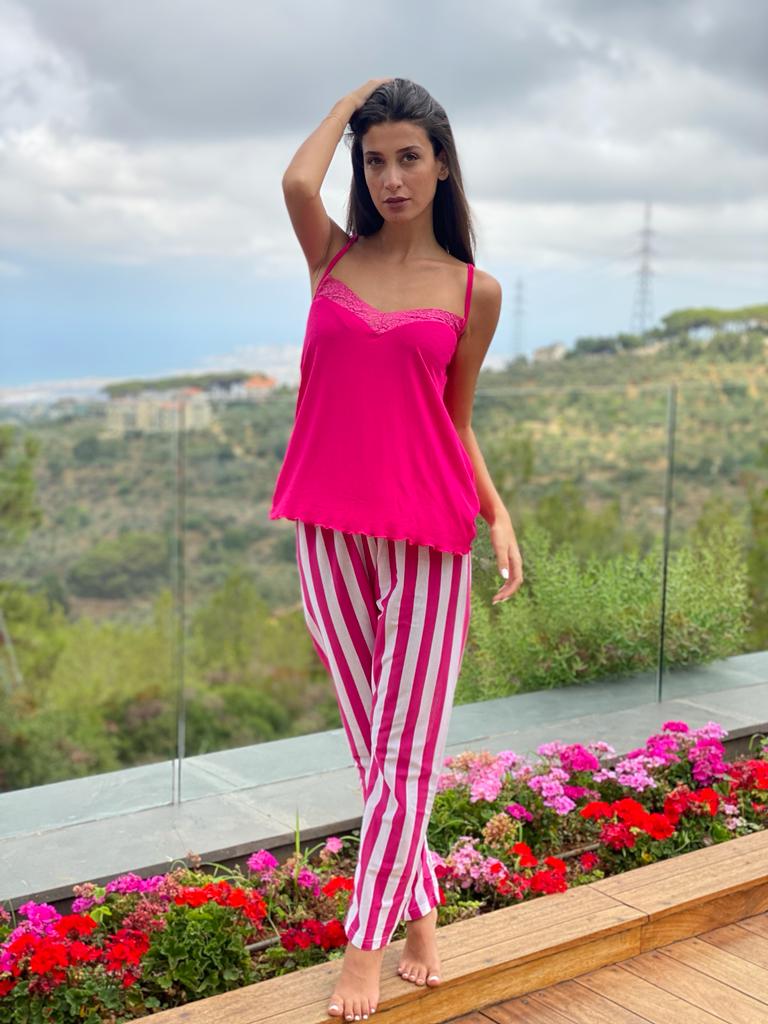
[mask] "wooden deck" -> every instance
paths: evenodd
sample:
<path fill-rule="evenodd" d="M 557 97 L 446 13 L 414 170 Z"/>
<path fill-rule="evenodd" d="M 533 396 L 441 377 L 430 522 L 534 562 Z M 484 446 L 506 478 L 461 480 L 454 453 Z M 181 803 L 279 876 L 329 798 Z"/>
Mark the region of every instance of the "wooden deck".
<path fill-rule="evenodd" d="M 719 1021 L 747 1024 L 768 1023 L 768 831 L 762 831 L 560 893 L 549 895 L 437 929 L 444 981 L 435 988 L 418 987 L 399 978 L 395 970 L 404 940 L 390 944 L 383 957 L 379 1009 L 369 1020 L 383 1020 L 390 1024 L 487 1024 L 491 1021 L 539 1024 L 714 1024 Z M 337 962 L 316 966 L 141 1019 L 156 1024 L 330 1024 L 344 1019 L 326 1016 L 325 1007 L 341 965 Z"/>
<path fill-rule="evenodd" d="M 452 1024 L 724 1024 L 764 1024 L 768 1019 L 768 911 L 659 948 L 539 990 L 450 1020 Z"/>

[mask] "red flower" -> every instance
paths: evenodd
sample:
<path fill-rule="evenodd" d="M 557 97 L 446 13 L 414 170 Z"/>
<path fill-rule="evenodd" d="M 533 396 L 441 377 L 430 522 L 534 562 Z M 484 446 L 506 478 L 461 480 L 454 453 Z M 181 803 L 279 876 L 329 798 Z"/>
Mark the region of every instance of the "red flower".
<path fill-rule="evenodd" d="M 540 871 L 535 874 L 531 880 L 531 889 L 537 892 L 550 893 L 566 891 L 568 887 L 563 873 L 559 871 Z"/>
<path fill-rule="evenodd" d="M 353 879 L 342 876 L 333 876 L 324 884 L 321 891 L 327 896 L 332 898 L 340 891 L 352 891 L 353 887 Z"/>
<path fill-rule="evenodd" d="M 625 798 L 613 802 L 613 809 L 616 815 L 627 825 L 637 827 L 645 830 L 648 813 L 643 806 L 639 802 L 632 798 Z"/>
<path fill-rule="evenodd" d="M 707 787 L 699 790 L 691 794 L 691 802 L 697 802 L 708 806 L 711 817 L 717 813 L 719 805 L 719 795 L 713 788 Z"/>
<path fill-rule="evenodd" d="M 544 861 L 545 864 L 554 870 L 564 873 L 567 871 L 567 865 L 563 860 L 553 856 L 548 856 Z"/>
<path fill-rule="evenodd" d="M 297 948 L 306 949 L 313 944 L 327 951 L 331 948 L 340 947 L 346 944 L 347 938 L 342 925 L 338 920 L 334 919 L 329 922 L 324 923 L 317 919 L 306 919 L 298 926 L 285 929 L 280 935 L 281 943 L 286 950 L 292 951 Z"/>
<path fill-rule="evenodd" d="M 64 968 L 68 966 L 69 960 L 65 944 L 49 936 L 42 936 L 30 959 L 29 966 L 29 972 L 39 974 L 45 974 L 52 971 L 56 968 Z"/>
<path fill-rule="evenodd" d="M 614 814 L 611 805 L 604 801 L 593 801 L 586 804 L 578 813 L 585 818 L 593 818 L 610 817 Z"/>
<path fill-rule="evenodd" d="M 600 841 L 612 849 L 619 850 L 626 848 L 633 848 L 636 842 L 635 836 L 627 826 L 621 823 L 614 823 L 606 822 L 601 829 L 600 837 Z"/>
<path fill-rule="evenodd" d="M 324 938 L 328 945 L 323 948 L 339 948 L 345 946 L 347 939 L 342 923 L 334 918 L 325 924 Z"/>
<path fill-rule="evenodd" d="M 660 813 L 652 813 L 647 816 L 647 821 L 644 829 L 653 839 L 660 840 L 666 839 L 673 834 L 675 830 L 673 825 L 665 815 Z"/>
<path fill-rule="evenodd" d="M 64 915 L 54 923 L 54 930 L 60 937 L 66 938 L 73 932 L 78 935 L 90 935 L 98 926 L 97 922 L 89 915 L 71 914 L 69 915 Z"/>
<path fill-rule="evenodd" d="M 107 938 L 103 958 L 107 970 L 120 971 L 127 965 L 138 965 L 142 956 L 149 949 L 150 941 L 148 936 L 141 932 L 135 930 L 122 928 Z"/>
<path fill-rule="evenodd" d="M 520 867 L 529 867 L 538 865 L 538 860 L 532 852 L 528 844 L 521 841 L 514 844 L 511 848 L 511 852 L 520 857 Z"/>

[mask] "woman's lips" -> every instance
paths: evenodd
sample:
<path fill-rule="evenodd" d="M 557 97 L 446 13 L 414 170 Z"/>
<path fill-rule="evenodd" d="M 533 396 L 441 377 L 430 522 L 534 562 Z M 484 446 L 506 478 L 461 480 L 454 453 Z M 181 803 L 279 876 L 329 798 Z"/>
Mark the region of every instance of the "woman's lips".
<path fill-rule="evenodd" d="M 408 201 L 407 197 L 395 200 L 391 199 L 385 200 L 385 204 L 393 206 L 398 206 Z"/>

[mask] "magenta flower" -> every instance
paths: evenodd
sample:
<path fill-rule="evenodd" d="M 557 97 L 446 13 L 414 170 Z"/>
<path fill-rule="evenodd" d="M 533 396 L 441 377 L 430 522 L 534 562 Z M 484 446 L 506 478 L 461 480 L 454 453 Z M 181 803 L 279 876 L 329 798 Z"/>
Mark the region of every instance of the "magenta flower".
<path fill-rule="evenodd" d="M 513 817 L 519 820 L 532 821 L 533 817 L 532 813 L 525 808 L 521 803 L 513 803 L 505 806 L 505 811 Z"/>
<path fill-rule="evenodd" d="M 275 857 L 267 849 L 260 849 L 251 855 L 246 862 L 248 867 L 253 873 L 263 875 L 268 875 L 272 873 L 279 863 Z"/>

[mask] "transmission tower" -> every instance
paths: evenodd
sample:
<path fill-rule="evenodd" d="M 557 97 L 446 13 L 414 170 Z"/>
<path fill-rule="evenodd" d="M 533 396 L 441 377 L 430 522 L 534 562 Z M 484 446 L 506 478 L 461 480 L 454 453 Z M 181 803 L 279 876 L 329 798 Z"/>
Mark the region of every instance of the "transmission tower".
<path fill-rule="evenodd" d="M 651 227 L 652 202 L 645 201 L 644 222 L 641 232 L 641 245 L 639 251 L 640 261 L 637 274 L 637 280 L 630 331 L 644 337 L 652 318 L 651 279 L 654 273 L 650 265 L 650 259 L 653 252 L 651 245 L 651 236 L 655 233 Z"/>
<path fill-rule="evenodd" d="M 513 352 L 512 353 L 513 361 L 523 354 L 523 315 L 524 311 L 523 300 L 523 283 L 522 278 L 518 276 L 515 283 L 514 300 Z"/>

